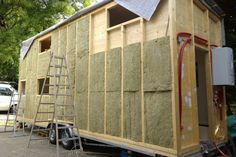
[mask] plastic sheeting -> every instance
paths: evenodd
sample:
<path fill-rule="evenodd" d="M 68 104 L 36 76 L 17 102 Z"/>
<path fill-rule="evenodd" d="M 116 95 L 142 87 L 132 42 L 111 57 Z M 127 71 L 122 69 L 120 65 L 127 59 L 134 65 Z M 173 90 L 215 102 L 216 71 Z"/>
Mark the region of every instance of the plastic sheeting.
<path fill-rule="evenodd" d="M 149 21 L 154 13 L 160 1 L 161 0 L 148 0 L 148 3 L 147 0 L 115 0 L 115 2 L 132 12 L 140 16 Z"/>
<path fill-rule="evenodd" d="M 23 59 L 26 55 L 31 46 L 33 42 L 36 37 L 37 36 L 34 36 L 22 42 L 21 47 L 20 54 L 20 58 Z"/>

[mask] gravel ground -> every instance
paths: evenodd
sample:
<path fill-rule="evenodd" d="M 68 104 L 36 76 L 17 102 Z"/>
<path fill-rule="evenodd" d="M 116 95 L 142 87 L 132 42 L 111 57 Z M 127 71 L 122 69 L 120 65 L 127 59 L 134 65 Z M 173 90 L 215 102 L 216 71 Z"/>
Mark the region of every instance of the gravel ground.
<path fill-rule="evenodd" d="M 14 138 L 13 132 L 3 132 L 4 128 L 3 126 L 0 126 L 0 157 L 4 156 L 5 157 L 57 157 L 56 154 L 56 146 L 49 143 L 47 140 L 43 141 L 32 141 L 29 148 L 27 147 L 29 138 L 29 136 L 22 136 L 22 132 L 21 131 L 17 132 L 15 137 Z M 111 148 L 93 147 L 89 146 L 85 147 L 85 153 L 80 153 L 77 151 L 71 151 L 69 152 L 60 146 L 60 157 L 119 157 L 119 150 Z M 5 125 L 4 116 L 5 115 L 0 115 L 0 125 Z M 29 130 L 25 132 L 29 135 Z M 39 135 L 33 135 L 36 137 Z M 12 128 L 8 128 L 8 130 L 10 129 Z"/>
<path fill-rule="evenodd" d="M 31 142 L 30 146 L 28 149 L 27 147 L 29 136 L 19 136 L 23 134 L 17 132 L 15 137 L 14 137 L 12 132 L 4 132 L 6 133 L 1 132 L 0 135 L 0 156 L 9 157 L 56 157 L 56 146 L 48 143 L 48 141 L 35 141 Z M 80 153 L 77 151 L 73 151 L 69 152 L 60 146 L 60 157 L 112 157 L 119 156 L 117 152 L 117 150 L 115 150 L 113 154 L 107 152 L 107 150 L 103 152 L 100 150 L 104 148 L 99 148 L 99 150 L 100 151 L 96 151 L 97 148 L 91 148 L 87 147 L 85 150 L 86 153 Z M 112 150 L 111 151 L 108 152 L 112 152 Z"/>

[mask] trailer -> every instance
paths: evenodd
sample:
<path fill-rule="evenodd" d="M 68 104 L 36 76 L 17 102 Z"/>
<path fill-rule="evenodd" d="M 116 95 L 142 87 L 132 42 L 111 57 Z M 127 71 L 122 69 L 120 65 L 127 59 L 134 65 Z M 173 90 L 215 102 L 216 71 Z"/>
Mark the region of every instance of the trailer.
<path fill-rule="evenodd" d="M 202 142 L 211 142 L 217 145 L 227 141 L 227 131 L 225 105 L 225 86 L 228 82 L 221 84 L 213 84 L 212 56 L 217 48 L 223 46 L 224 39 L 222 18 L 218 6 L 210 7 L 206 1 L 194 0 L 151 0 L 147 2 L 143 0 L 137 1 L 105 0 L 82 10 L 66 20 L 57 24 L 22 43 L 19 76 L 19 91 L 23 91 L 22 102 L 25 109 L 25 120 L 31 123 L 36 111 L 43 82 L 49 61 L 50 52 L 59 55 L 65 55 L 67 59 L 75 97 L 71 100 L 64 99 L 60 101 L 71 101 L 76 104 L 77 121 L 82 137 L 127 149 L 152 156 L 158 155 L 175 157 L 180 156 L 189 156 L 200 152 Z M 44 90 L 43 99 L 50 100 L 50 88 Z M 49 124 L 41 123 L 44 127 Z M 47 77 L 47 82 L 52 81 Z M 69 119 L 62 119 L 63 122 Z M 71 112 L 62 110 L 61 112 Z"/>

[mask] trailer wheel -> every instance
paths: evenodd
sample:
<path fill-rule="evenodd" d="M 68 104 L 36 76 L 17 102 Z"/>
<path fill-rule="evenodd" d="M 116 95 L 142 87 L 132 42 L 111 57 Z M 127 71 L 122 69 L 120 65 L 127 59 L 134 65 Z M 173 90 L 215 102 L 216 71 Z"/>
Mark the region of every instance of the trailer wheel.
<path fill-rule="evenodd" d="M 61 143 L 63 147 L 64 148 L 68 150 L 71 150 L 73 148 L 74 144 L 73 140 L 62 140 Z M 61 129 L 60 138 L 62 139 L 67 138 L 71 138 L 71 136 L 68 130 L 67 129 L 63 129 L 62 131 Z"/>
<path fill-rule="evenodd" d="M 50 143 L 55 145 L 56 143 L 56 130 L 54 125 L 53 125 L 51 130 L 49 132 L 49 139 Z M 51 127 L 50 125 L 49 127 Z"/>

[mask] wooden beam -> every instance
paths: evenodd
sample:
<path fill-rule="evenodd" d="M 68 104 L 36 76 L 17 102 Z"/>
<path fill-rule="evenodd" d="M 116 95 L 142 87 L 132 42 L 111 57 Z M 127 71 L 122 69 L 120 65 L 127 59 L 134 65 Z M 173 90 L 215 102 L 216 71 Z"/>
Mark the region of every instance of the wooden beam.
<path fill-rule="evenodd" d="M 180 152 L 180 127 L 179 122 L 180 124 L 179 115 L 179 110 L 177 106 L 178 104 L 178 97 L 177 93 L 178 89 L 178 83 L 177 85 L 178 80 L 177 65 L 177 60 L 176 56 L 177 56 L 176 52 L 177 48 L 176 29 L 176 0 L 169 0 L 169 7 L 170 25 L 170 39 L 171 57 L 171 66 L 172 82 L 171 87 L 172 85 L 172 90 L 171 94 L 172 100 L 172 116 L 173 134 L 173 139 L 174 149 L 176 149 L 178 153 L 179 150 Z"/>
<path fill-rule="evenodd" d="M 192 39 L 192 44 L 191 48 L 190 48 L 192 52 L 190 55 L 190 60 L 188 63 L 190 67 L 189 72 L 191 75 L 190 74 L 190 79 L 191 89 L 190 87 L 191 92 L 191 96 L 192 112 L 193 116 L 192 117 L 192 125 L 193 143 L 193 148 L 197 147 L 198 149 L 199 147 L 199 130 L 198 113 L 198 109 L 197 94 L 196 77 L 196 72 L 195 74 L 196 69 L 195 48 L 195 42 L 194 33 L 195 35 L 194 26 L 194 3 L 195 2 L 191 1 L 191 20 L 192 18 L 191 22 L 192 36 L 191 41 Z M 190 145 L 188 148 L 191 149 Z"/>
<path fill-rule="evenodd" d="M 88 112 L 87 124 L 87 128 L 88 132 L 90 129 L 90 125 L 89 121 L 90 119 L 89 120 L 90 116 L 90 112 L 89 109 L 90 105 L 89 107 L 90 101 L 90 61 L 92 50 L 92 37 L 93 33 L 92 28 L 93 27 L 92 24 L 93 24 L 92 20 L 92 16 L 90 13 L 89 18 L 89 48 L 88 63 L 88 108 L 87 106 L 88 110 L 87 112 Z"/>
<path fill-rule="evenodd" d="M 45 35 L 44 35 L 36 40 L 41 41 L 53 35 L 51 34 L 53 33 L 49 33 Z"/>
<path fill-rule="evenodd" d="M 76 74 L 77 72 L 76 67 L 79 67 L 77 66 L 78 60 L 77 61 L 78 57 L 77 59 L 78 56 L 78 43 L 77 45 L 78 41 L 78 30 L 77 32 L 78 28 L 78 21 L 76 21 L 75 28 L 75 32 L 76 36 L 75 41 L 76 45 L 75 46 L 75 78 L 74 78 L 76 81 Z M 75 112 L 76 114 L 78 110 L 78 106 L 76 104 L 76 99 L 75 97 L 79 96 L 77 94 L 77 84 L 74 80 L 74 92 L 73 90 L 74 94 L 73 94 L 74 96 L 74 101 L 73 102 L 75 106 Z M 77 113 L 75 116 L 76 117 L 75 120 L 75 125 L 79 127 L 77 128 L 81 128 L 79 124 L 78 119 L 79 117 Z"/>
<path fill-rule="evenodd" d="M 123 59 L 124 57 L 124 53 L 125 37 L 125 33 L 124 35 L 125 31 L 124 33 L 125 29 L 123 25 L 121 27 L 121 38 L 122 42 L 121 51 L 121 137 L 124 137 L 124 63 Z"/>
<path fill-rule="evenodd" d="M 107 92 L 106 94 L 107 90 L 106 88 L 107 84 L 106 86 L 107 82 L 107 76 L 106 78 L 107 70 L 107 61 L 108 45 L 108 33 L 109 32 L 105 31 L 105 63 L 104 67 L 105 65 L 104 79 L 105 83 L 104 81 L 104 100 L 105 98 L 104 103 L 104 134 L 106 134 L 107 126 L 106 128 L 107 124 L 106 126 L 107 122 L 107 105 L 106 96 Z M 105 20 L 106 25 L 106 29 L 107 28 L 109 20 L 108 22 L 108 11 L 109 10 L 105 9 L 106 21 Z"/>
<path fill-rule="evenodd" d="M 143 64 L 145 63 L 143 63 L 144 57 L 144 43 L 145 31 L 144 27 L 145 27 L 144 23 L 144 19 L 141 19 L 140 22 L 140 39 L 141 43 L 140 41 L 141 47 L 141 125 L 142 129 L 141 127 L 142 137 L 142 142 L 146 141 L 145 140 L 145 114 L 144 97 L 144 80 L 143 82 L 144 78 L 144 68 Z"/>

